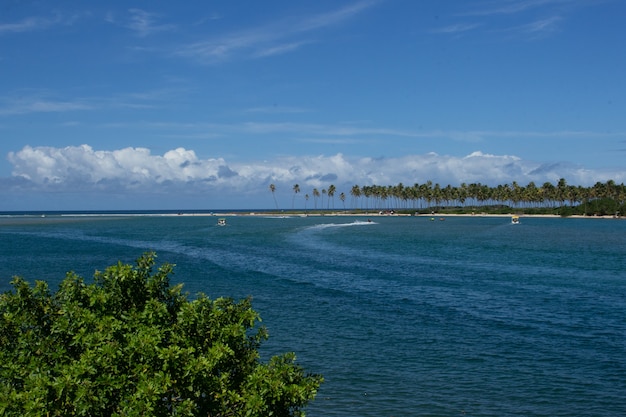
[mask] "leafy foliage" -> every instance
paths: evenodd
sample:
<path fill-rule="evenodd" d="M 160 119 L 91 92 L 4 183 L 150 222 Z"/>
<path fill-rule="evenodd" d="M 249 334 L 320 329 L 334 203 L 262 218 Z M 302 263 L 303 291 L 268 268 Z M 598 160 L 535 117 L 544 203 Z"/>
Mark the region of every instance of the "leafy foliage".
<path fill-rule="evenodd" d="M 191 301 L 182 292 L 182 285 L 170 286 L 169 279 L 173 266 L 166 263 L 153 273 L 156 255 L 149 252 L 136 261 L 136 266 L 119 263 L 95 274 L 94 284 L 89 284 L 70 272 L 53 295 L 45 282 L 37 281 L 34 287 L 18 276 L 12 280 L 14 290 L 0 295 L 0 415 L 11 416 L 223 416 L 303 416 L 302 408 L 314 398 L 322 378 L 317 375 L 305 374 L 292 353 L 274 357 L 266 364 L 259 361 L 258 349 L 267 336 L 265 329 L 257 326 L 260 319 L 248 299 L 237 302 L 227 298 L 210 299 L 201 293 Z"/>

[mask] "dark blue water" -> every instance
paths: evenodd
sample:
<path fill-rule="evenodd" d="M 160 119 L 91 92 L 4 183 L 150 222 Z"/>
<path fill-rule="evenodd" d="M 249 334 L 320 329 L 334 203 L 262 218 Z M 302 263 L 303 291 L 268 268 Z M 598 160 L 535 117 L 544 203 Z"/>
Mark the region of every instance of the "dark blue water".
<path fill-rule="evenodd" d="M 182 216 L 95 216 L 0 217 L 0 290 L 6 291 L 11 276 L 48 280 L 54 288 L 70 269 L 87 278 L 117 261 L 132 262 L 148 249 L 157 251 L 158 261 L 177 264 L 172 281 L 183 282 L 190 293 L 203 292 L 210 296 L 253 297 L 253 304 L 271 333 L 263 348 L 263 356 L 295 350 L 299 363 L 312 372 L 324 374 L 325 381 L 316 400 L 308 408 L 308 416 L 626 416 L 626 221 L 609 219 L 564 219 L 522 218 L 522 224 L 512 226 L 508 218 L 452 217 L 432 222 L 426 217 L 373 217 L 370 224 L 365 218 L 337 217 L 278 218 L 239 216 L 229 217 L 227 227 L 216 227 L 216 217 L 186 215 Z"/>

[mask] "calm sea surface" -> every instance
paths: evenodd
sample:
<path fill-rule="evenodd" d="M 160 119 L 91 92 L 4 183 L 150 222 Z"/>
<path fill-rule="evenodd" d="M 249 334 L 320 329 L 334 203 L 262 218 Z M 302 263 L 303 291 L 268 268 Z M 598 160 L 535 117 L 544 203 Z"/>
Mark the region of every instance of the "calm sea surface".
<path fill-rule="evenodd" d="M 216 216 L 70 216 L 50 215 L 44 218 L 33 216 L 0 216 L 0 291 L 7 291 L 12 275 L 49 281 L 53 290 L 69 269 L 87 278 L 120 260 L 131 263 L 148 249 L 158 252 L 157 262 L 176 263 L 173 282 L 184 282 L 187 292 L 241 298 L 250 295 L 271 335 L 262 350 L 265 356 L 295 350 L 299 363 L 312 372 L 323 374 L 326 381 L 308 411 L 310 417 L 371 416 L 626 416 L 626 220 L 522 218 L 520 225 L 511 225 L 508 218 L 454 217 L 433 221 L 428 217 L 371 217 L 336 217 L 278 218 L 242 216 L 228 217 L 226 227 L 216 227 Z"/>

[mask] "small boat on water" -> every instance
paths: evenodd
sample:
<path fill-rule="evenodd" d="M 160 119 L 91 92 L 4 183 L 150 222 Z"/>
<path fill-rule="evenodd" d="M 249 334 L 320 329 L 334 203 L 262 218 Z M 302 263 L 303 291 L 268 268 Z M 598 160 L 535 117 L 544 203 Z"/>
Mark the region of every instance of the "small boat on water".
<path fill-rule="evenodd" d="M 516 216 L 512 216 L 511 221 L 512 224 L 519 224 L 519 216 L 515 215 Z"/>
<path fill-rule="evenodd" d="M 226 219 L 224 218 L 219 218 L 217 222 L 217 225 L 220 226 L 226 226 Z"/>

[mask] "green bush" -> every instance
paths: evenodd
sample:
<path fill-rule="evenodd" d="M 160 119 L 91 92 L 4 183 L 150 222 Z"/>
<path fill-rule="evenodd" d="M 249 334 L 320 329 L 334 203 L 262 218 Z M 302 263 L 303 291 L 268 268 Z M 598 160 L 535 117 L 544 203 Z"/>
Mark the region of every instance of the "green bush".
<path fill-rule="evenodd" d="M 37 281 L 34 287 L 21 278 L 11 280 L 14 290 L 0 295 L 0 415 L 9 416 L 273 416 L 304 416 L 303 407 L 314 398 L 322 380 L 318 375 L 305 374 L 291 353 L 272 358 L 267 364 L 259 362 L 258 347 L 267 337 L 266 329 L 257 326 L 260 319 L 248 299 L 237 302 L 226 298 L 210 299 L 201 293 L 191 301 L 182 292 L 182 285 L 170 286 L 168 280 L 174 266 L 165 263 L 154 274 L 155 253 L 148 253 L 137 260 L 136 266 L 119 263 L 95 274 L 93 285 L 70 272 L 53 295 L 45 282 Z"/>

